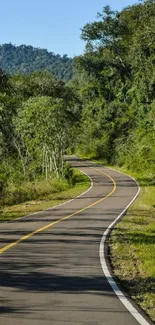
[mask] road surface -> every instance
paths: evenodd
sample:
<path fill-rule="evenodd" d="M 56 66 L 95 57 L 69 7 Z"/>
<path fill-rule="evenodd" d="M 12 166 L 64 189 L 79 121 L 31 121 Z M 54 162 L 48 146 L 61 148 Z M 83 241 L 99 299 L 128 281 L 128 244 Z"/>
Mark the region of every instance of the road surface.
<path fill-rule="evenodd" d="M 101 239 L 105 230 L 131 201 L 137 192 L 137 184 L 129 177 L 112 170 L 75 159 L 71 163 L 90 176 L 93 182 L 92 188 L 82 196 L 63 205 L 12 222 L 0 224 L 0 308 L 0 325 L 81 325 L 135 325 L 140 324 L 124 306 L 110 286 L 103 272 L 100 260 L 99 251 Z M 107 255 L 107 250 L 105 246 L 105 255 Z"/>

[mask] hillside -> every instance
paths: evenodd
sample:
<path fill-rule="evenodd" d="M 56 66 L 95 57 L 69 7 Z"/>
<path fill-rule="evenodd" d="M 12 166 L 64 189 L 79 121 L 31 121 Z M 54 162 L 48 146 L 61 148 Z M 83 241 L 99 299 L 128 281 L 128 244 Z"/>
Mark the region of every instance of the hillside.
<path fill-rule="evenodd" d="M 67 57 L 67 55 L 63 55 L 62 57 L 51 52 L 49 52 L 45 49 L 35 48 L 31 46 L 22 45 L 18 46 L 15 46 L 11 44 L 6 44 L 0 45 L 0 67 L 8 73 L 11 74 L 28 74 L 35 71 L 42 70 L 46 70 L 52 73 L 55 77 L 64 81 L 69 81 L 72 76 L 72 59 Z"/>

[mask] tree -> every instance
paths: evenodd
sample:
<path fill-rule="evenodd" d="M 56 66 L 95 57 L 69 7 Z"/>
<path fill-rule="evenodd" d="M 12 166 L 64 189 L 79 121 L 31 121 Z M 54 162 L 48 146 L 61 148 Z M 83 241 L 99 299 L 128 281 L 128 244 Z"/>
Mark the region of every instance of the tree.
<path fill-rule="evenodd" d="M 73 125 L 77 123 L 79 116 L 79 110 L 76 106 L 75 99 L 72 93 L 69 89 L 64 88 L 64 98 L 44 96 L 33 97 L 24 102 L 14 121 L 17 136 L 16 137 L 15 142 L 23 168 L 24 175 L 31 170 L 33 165 L 33 170 L 34 174 L 40 169 L 42 169 L 42 175 L 46 174 L 46 178 L 50 177 L 50 172 L 54 171 L 57 177 L 64 177 L 64 159 L 63 157 L 69 143 L 69 138 L 72 133 Z"/>

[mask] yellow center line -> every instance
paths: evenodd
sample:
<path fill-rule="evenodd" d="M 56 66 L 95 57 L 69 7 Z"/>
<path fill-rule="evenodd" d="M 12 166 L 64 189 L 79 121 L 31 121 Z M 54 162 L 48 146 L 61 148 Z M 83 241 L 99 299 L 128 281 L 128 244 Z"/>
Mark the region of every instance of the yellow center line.
<path fill-rule="evenodd" d="M 51 227 L 52 227 L 57 224 L 74 216 L 96 205 L 104 200 L 110 196 L 115 192 L 117 186 L 115 181 L 112 177 L 105 173 L 99 170 L 92 167 L 91 168 L 100 173 L 107 176 L 112 182 L 114 186 L 113 187 L 112 191 L 104 197 L 89 205 L 67 216 L 63 217 L 62 218 L 58 220 L 48 224 L 43 227 L 40 228 L 28 234 L 13 242 L 5 246 L 0 249 L 0 254 L 4 253 L 4 252 L 18 244 L 28 239 L 34 235 L 43 231 Z"/>

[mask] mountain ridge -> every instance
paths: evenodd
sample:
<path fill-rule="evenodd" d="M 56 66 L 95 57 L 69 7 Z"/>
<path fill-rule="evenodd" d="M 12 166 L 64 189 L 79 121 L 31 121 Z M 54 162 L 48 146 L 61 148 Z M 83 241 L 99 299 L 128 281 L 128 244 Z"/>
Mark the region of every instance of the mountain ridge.
<path fill-rule="evenodd" d="M 17 46 L 11 43 L 8 43 L 0 45 L 0 68 L 5 71 L 9 74 L 22 74 L 26 75 L 35 71 L 45 70 L 50 72 L 57 78 L 64 81 L 69 81 L 72 77 L 73 72 L 72 69 L 72 65 L 73 59 L 68 57 L 65 53 L 63 56 L 49 51 L 45 49 L 34 47 L 30 45 L 24 45 L 24 44 Z"/>

